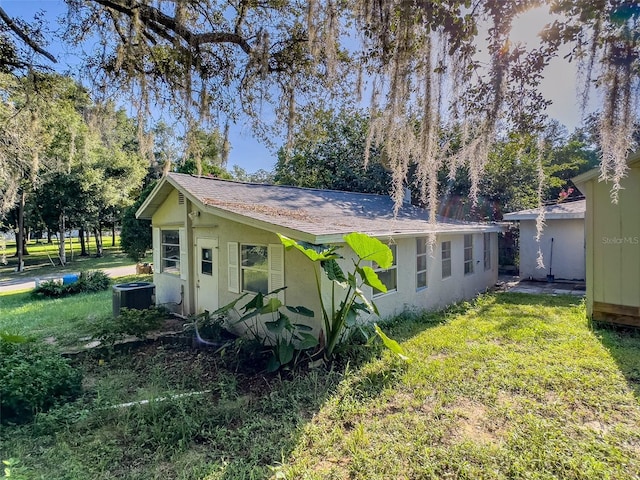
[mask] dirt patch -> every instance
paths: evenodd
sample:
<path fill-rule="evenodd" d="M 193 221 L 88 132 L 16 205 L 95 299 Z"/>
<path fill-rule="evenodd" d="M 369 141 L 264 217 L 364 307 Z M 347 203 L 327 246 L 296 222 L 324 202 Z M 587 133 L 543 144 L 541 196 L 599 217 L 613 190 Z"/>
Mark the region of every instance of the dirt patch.
<path fill-rule="evenodd" d="M 469 440 L 477 443 L 486 444 L 497 444 L 500 440 L 500 435 L 496 426 L 490 421 L 487 408 L 486 406 L 480 403 L 465 399 L 456 403 L 451 409 L 458 419 L 451 433 L 453 438 L 459 441 Z"/>

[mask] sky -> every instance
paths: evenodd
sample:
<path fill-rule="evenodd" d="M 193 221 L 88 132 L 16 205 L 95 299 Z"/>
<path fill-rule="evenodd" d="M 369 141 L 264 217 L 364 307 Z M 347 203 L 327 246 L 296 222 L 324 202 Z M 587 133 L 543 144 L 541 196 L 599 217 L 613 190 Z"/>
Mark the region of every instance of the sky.
<path fill-rule="evenodd" d="M 580 111 L 577 100 L 576 89 L 576 66 L 568 62 L 560 56 L 552 61 L 541 87 L 545 96 L 554 102 L 546 112 L 565 126 L 571 131 L 580 124 Z M 260 169 L 272 170 L 276 161 L 276 153 L 269 150 L 253 137 L 249 124 L 240 122 L 230 125 L 229 139 L 232 147 L 229 157 L 228 168 L 236 164 L 250 173 Z M 0 0 L 0 4 L 9 16 L 18 16 L 27 20 L 32 19 L 34 13 L 41 10 L 45 12 L 47 20 L 54 22 L 57 17 L 67 11 L 62 0 Z M 533 45 L 538 43 L 537 33 L 549 19 L 544 9 L 535 9 L 524 14 L 514 24 L 511 38 L 512 42 L 521 42 Z M 78 63 L 78 57 L 73 50 L 61 45 L 50 45 L 46 49 L 58 57 L 60 63 L 55 67 L 59 71 L 74 70 Z"/>

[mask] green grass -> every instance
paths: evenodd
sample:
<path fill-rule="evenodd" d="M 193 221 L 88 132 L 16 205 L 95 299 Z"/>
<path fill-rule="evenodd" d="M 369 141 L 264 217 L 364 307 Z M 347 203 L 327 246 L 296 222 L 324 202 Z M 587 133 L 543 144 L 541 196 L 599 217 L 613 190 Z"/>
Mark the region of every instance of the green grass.
<path fill-rule="evenodd" d="M 582 304 L 576 298 L 497 294 L 440 314 L 405 314 L 387 329 L 413 357 L 409 365 L 378 349 L 371 349 L 335 364 L 332 369 L 277 376 L 244 373 L 230 368 L 231 349 L 225 353 L 164 346 L 155 346 L 111 357 L 87 356 L 76 361 L 85 372 L 85 394 L 78 402 L 38 416 L 32 425 L 3 428 L 0 434 L 0 456 L 21 461 L 11 473 L 26 478 L 84 479 L 146 479 L 163 478 L 221 480 L 257 478 L 326 479 L 637 479 L 640 471 L 640 334 L 631 331 L 588 328 Z M 204 390 L 208 393 L 125 408 L 108 408 L 113 404 Z"/>
<path fill-rule="evenodd" d="M 103 252 L 103 257 L 95 258 L 96 251 L 94 238 L 90 243 L 89 248 L 90 257 L 80 257 L 80 245 L 77 238 L 73 241 L 73 256 L 70 247 L 66 250 L 67 262 L 64 267 L 59 265 L 58 254 L 58 245 L 57 241 L 52 244 L 29 242 L 27 247 L 29 254 L 24 257 L 25 271 L 16 273 L 17 259 L 15 252 L 15 243 L 7 242 L 4 253 L 0 243 L 0 282 L 23 277 L 28 277 L 56 273 L 73 272 L 81 270 L 91 270 L 128 265 L 136 263 L 130 259 L 119 249 L 119 238 L 116 238 L 116 246 L 111 246 L 111 237 L 104 237 Z"/>
<path fill-rule="evenodd" d="M 0 292 L 0 302 L 2 313 L 0 321 L 0 331 L 13 334 L 36 338 L 42 340 L 48 338 L 63 346 L 77 345 L 81 340 L 91 335 L 91 329 L 99 319 L 112 316 L 112 306 L 113 296 L 112 289 L 100 292 L 81 294 L 60 298 L 35 298 L 30 291 L 24 292 Z M 135 275 L 126 277 L 119 277 L 113 281 L 120 283 L 135 280 L 150 280 L 150 276 Z"/>

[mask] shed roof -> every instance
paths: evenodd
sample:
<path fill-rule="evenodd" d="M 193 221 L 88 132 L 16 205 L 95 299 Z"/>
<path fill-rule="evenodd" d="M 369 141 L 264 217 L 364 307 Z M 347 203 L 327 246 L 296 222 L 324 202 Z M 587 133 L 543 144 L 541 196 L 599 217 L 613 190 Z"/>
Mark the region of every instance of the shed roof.
<path fill-rule="evenodd" d="M 586 205 L 586 201 L 583 199 L 575 201 L 568 201 L 546 206 L 509 213 L 505 214 L 502 218 L 506 221 L 527 220 L 533 220 L 537 219 L 541 211 L 544 210 L 544 217 L 546 220 L 569 219 L 579 219 L 585 217 Z"/>
<path fill-rule="evenodd" d="M 389 236 L 414 236 L 431 233 L 464 233 L 501 231 L 496 224 L 463 222 L 440 218 L 434 223 L 429 222 L 427 210 L 411 205 L 403 205 L 394 217 L 394 203 L 389 196 L 339 191 L 247 183 L 175 173 L 170 173 L 162 179 L 136 213 L 138 218 L 150 218 L 174 188 L 185 195 L 197 209 L 270 231 L 275 231 L 314 243 L 339 242 L 344 234 L 357 231 L 378 237 Z"/>
<path fill-rule="evenodd" d="M 600 175 L 600 168 L 594 168 L 584 173 L 572 178 L 572 182 L 579 187 L 580 184 L 584 184 L 588 181 L 598 179 Z M 629 154 L 627 160 L 627 164 L 629 167 L 636 168 L 640 166 L 640 150 Z"/>

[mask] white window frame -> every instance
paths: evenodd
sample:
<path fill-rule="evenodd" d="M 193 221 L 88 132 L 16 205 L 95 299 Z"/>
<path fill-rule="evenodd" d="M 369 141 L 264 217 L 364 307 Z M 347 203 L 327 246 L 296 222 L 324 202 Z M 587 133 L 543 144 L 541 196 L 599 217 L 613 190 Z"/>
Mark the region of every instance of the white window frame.
<path fill-rule="evenodd" d="M 428 285 L 428 239 L 425 237 L 416 237 L 416 291 L 427 289 Z M 420 285 L 420 278 L 422 274 L 424 277 L 424 285 Z M 424 268 L 420 270 L 420 264 L 421 259 L 424 263 Z"/>
<path fill-rule="evenodd" d="M 492 269 L 491 256 L 491 233 L 483 233 L 483 252 L 484 270 L 486 271 Z"/>
<path fill-rule="evenodd" d="M 239 281 L 240 291 L 254 294 L 261 293 L 264 295 L 268 293 L 270 284 L 269 279 L 269 246 L 265 244 L 253 243 L 241 243 L 239 250 L 239 272 L 240 276 Z M 265 268 L 247 267 L 243 265 L 242 258 L 243 250 L 247 247 L 255 248 L 256 247 L 264 248 L 266 252 L 267 261 L 265 265 Z M 244 272 L 246 271 L 263 272 L 267 283 L 267 292 L 261 292 L 244 289 Z"/>
<path fill-rule="evenodd" d="M 465 234 L 463 237 L 463 253 L 464 275 L 471 275 L 474 273 L 473 242 L 473 234 Z M 467 245 L 467 240 L 470 240 L 469 245 Z"/>
<path fill-rule="evenodd" d="M 387 294 L 397 292 L 398 279 L 397 266 L 397 245 L 393 244 L 388 246 L 392 250 L 393 256 L 393 262 L 391 267 L 387 269 L 383 269 L 378 266 L 375 262 L 372 262 L 372 267 L 377 274 L 383 272 L 390 272 L 395 275 L 395 287 L 390 290 L 386 284 L 384 285 L 388 288 L 387 292 L 384 292 L 373 289 L 373 298 L 379 297 Z"/>
<path fill-rule="evenodd" d="M 180 229 L 172 229 L 166 228 L 164 229 L 160 229 L 160 252 L 161 272 L 173 275 L 180 275 L 181 271 L 181 258 Z M 178 259 L 165 257 L 165 246 L 178 248 Z M 178 243 L 169 243 L 165 242 L 165 232 L 175 232 L 175 235 L 178 239 Z M 168 267 L 166 263 L 173 263 L 174 267 Z"/>
<path fill-rule="evenodd" d="M 441 278 L 443 279 L 451 277 L 452 271 L 452 242 L 449 240 L 441 242 Z M 445 275 L 445 265 L 447 265 L 448 270 L 448 274 Z M 447 257 L 445 257 L 445 252 L 449 253 Z M 445 245 L 449 247 L 445 250 Z"/>

